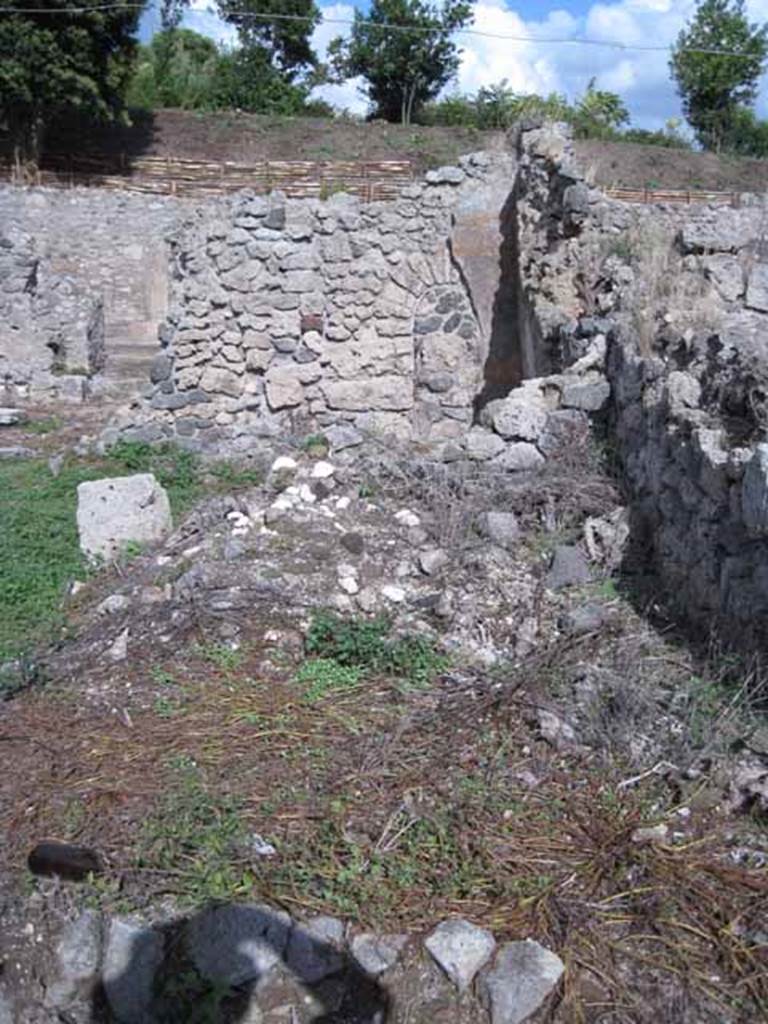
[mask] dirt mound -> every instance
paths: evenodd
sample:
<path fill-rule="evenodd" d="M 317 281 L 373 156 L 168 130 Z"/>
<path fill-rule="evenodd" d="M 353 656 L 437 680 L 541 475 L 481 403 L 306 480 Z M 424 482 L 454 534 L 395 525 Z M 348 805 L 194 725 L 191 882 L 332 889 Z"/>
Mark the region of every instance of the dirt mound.
<path fill-rule="evenodd" d="M 162 110 L 151 113 L 135 113 L 131 126 L 113 125 L 84 130 L 63 126 L 49 135 L 48 144 L 50 151 L 77 154 L 89 151 L 110 155 L 125 155 L 127 159 L 143 156 L 170 156 L 187 159 L 250 163 L 263 160 L 356 161 L 410 160 L 419 174 L 429 168 L 456 163 L 458 156 L 471 151 L 497 148 L 503 144 L 504 133 L 482 132 L 469 128 L 448 128 L 394 125 L 384 122 L 362 123 L 350 120 L 260 115 L 234 111 L 212 113 L 180 110 Z"/>
<path fill-rule="evenodd" d="M 237 111 L 215 112 L 165 110 L 134 114 L 131 126 L 115 125 L 87 129 L 59 126 L 49 136 L 49 147 L 57 152 L 78 154 L 86 151 L 125 156 L 126 160 L 141 156 L 170 156 L 187 159 L 244 162 L 267 160 L 357 161 L 410 160 L 417 174 L 433 167 L 455 163 L 460 155 L 482 149 L 498 149 L 504 145 L 505 133 L 455 127 L 402 126 L 383 122 L 361 123 L 353 120 L 259 115 Z M 765 189 L 767 161 L 625 143 L 583 139 L 575 144 L 580 163 L 602 187 L 717 190 L 760 193 Z"/>
<path fill-rule="evenodd" d="M 610 187 L 728 191 L 759 193 L 765 192 L 768 161 L 696 152 L 630 143 L 610 143 L 594 140 L 580 140 L 575 143 L 577 157 L 586 174 L 599 186 Z"/>

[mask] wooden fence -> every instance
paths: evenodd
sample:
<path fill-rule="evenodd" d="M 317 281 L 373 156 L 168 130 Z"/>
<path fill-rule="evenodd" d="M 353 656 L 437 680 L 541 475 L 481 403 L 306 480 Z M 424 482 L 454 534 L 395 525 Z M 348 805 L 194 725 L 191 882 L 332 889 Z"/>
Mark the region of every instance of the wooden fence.
<path fill-rule="evenodd" d="M 359 196 L 364 202 L 397 198 L 401 188 L 413 179 L 411 161 L 265 161 L 249 164 L 190 160 L 172 157 L 111 157 L 98 154 L 71 156 L 48 153 L 37 171 L 24 177 L 24 183 L 56 187 L 92 186 L 137 192 L 188 197 L 218 196 L 247 188 L 262 193 L 277 189 L 294 198 L 324 198 L 339 190 Z M 13 167 L 9 159 L 0 157 L 0 177 L 13 180 Z"/>
<path fill-rule="evenodd" d="M 626 202 L 650 204 L 659 203 L 686 204 L 704 204 L 727 205 L 737 208 L 740 204 L 740 194 L 736 192 L 730 192 L 695 190 L 672 190 L 650 189 L 607 188 L 603 190 L 606 196 Z"/>

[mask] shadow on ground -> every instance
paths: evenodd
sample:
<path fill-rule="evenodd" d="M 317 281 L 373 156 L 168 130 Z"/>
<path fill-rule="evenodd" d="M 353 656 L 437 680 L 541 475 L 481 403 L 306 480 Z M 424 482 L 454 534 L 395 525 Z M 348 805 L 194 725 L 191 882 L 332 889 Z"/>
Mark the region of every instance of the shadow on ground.
<path fill-rule="evenodd" d="M 301 1024 L 384 1024 L 389 1018 L 389 999 L 384 991 L 343 948 L 340 923 L 323 917 L 303 928 L 293 924 L 287 914 L 254 905 L 223 904 L 154 928 L 115 918 L 108 925 L 107 950 L 101 981 L 92 1001 L 91 1017 L 93 1024 L 251 1024 L 273 1020 Z"/>

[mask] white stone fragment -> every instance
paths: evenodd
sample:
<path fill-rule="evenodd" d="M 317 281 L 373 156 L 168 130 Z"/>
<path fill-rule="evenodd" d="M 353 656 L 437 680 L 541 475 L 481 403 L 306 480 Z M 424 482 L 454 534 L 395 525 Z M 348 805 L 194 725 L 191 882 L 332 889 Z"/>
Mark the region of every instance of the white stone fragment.
<path fill-rule="evenodd" d="M 276 473 L 282 471 L 294 471 L 298 469 L 298 463 L 292 458 L 288 456 L 279 456 L 273 463 L 270 469 L 270 473 Z"/>
<path fill-rule="evenodd" d="M 290 511 L 293 507 L 293 503 L 289 497 L 280 495 L 270 506 L 271 509 L 275 511 Z"/>
<path fill-rule="evenodd" d="M 353 956 L 367 974 L 376 977 L 395 966 L 402 950 L 407 942 L 407 936 L 403 934 L 385 935 L 377 935 L 366 931 L 354 937 L 350 945 L 351 951 Z"/>
<path fill-rule="evenodd" d="M 97 607 L 97 613 L 101 616 L 117 614 L 127 609 L 130 604 L 130 598 L 126 595 L 117 593 L 107 596 Z"/>
<path fill-rule="evenodd" d="M 127 651 L 130 632 L 128 628 L 125 628 L 110 646 L 107 653 L 110 659 L 116 663 L 123 661 L 127 658 Z"/>
<path fill-rule="evenodd" d="M 314 479 L 327 479 L 334 475 L 336 470 L 335 466 L 329 462 L 321 460 L 315 463 L 310 476 Z"/>
<path fill-rule="evenodd" d="M 462 993 L 468 989 L 477 973 L 489 960 L 496 946 L 495 939 L 490 932 L 463 919 L 444 921 L 426 939 L 425 946 L 437 963 Z"/>
<path fill-rule="evenodd" d="M 20 423 L 26 418 L 24 413 L 20 409 L 8 407 L 2 407 L 0 410 L 0 426 L 11 426 Z"/>
<path fill-rule="evenodd" d="M 394 517 L 400 524 L 409 527 L 416 527 L 420 525 L 421 521 L 419 516 L 415 513 L 408 509 L 404 509 L 397 512 Z"/>
<path fill-rule="evenodd" d="M 405 599 L 406 594 L 402 588 L 392 585 L 386 585 L 381 588 L 381 595 L 392 603 L 402 603 Z"/>

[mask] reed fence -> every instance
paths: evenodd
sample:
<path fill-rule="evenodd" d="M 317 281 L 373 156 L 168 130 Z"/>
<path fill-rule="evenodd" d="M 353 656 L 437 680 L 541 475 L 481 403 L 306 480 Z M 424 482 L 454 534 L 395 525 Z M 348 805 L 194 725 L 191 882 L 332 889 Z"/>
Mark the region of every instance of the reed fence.
<path fill-rule="evenodd" d="M 648 204 L 661 203 L 684 204 L 704 204 L 727 205 L 737 208 L 740 204 L 740 193 L 734 192 L 695 190 L 673 190 L 653 189 L 605 188 L 603 193 L 611 198 L 627 202 Z"/>
<path fill-rule="evenodd" d="M 323 198 L 339 190 L 359 196 L 364 201 L 393 199 L 413 177 L 412 162 L 405 160 L 365 161 L 262 161 L 250 164 L 231 162 L 198 161 L 173 157 L 147 156 L 134 158 L 125 156 L 47 154 L 38 169 L 21 177 L 22 183 L 55 187 L 93 186 L 119 190 L 185 197 L 203 197 L 223 195 L 244 189 L 262 193 L 277 189 L 294 198 Z M 0 176 L 8 180 L 19 180 L 19 174 L 9 159 L 0 157 Z"/>

